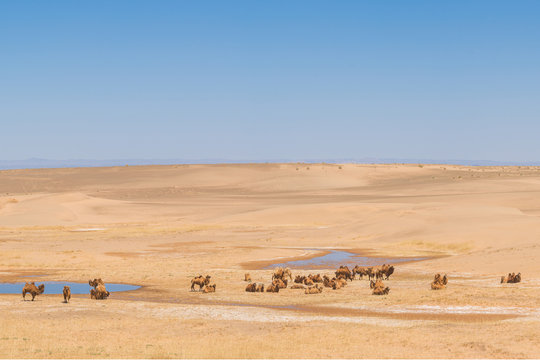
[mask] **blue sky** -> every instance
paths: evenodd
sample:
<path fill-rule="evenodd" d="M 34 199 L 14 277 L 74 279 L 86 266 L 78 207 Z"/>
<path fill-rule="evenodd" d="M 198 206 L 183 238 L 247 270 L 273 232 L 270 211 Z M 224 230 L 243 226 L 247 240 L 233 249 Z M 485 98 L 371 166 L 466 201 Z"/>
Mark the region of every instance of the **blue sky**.
<path fill-rule="evenodd" d="M 72 159 L 167 158 L 194 159 L 217 158 L 236 160 L 362 158 L 367 157 L 523 161 L 540 160 L 540 1 L 486 1 L 150 1 L 0 1 L 0 160 L 32 158 Z"/>

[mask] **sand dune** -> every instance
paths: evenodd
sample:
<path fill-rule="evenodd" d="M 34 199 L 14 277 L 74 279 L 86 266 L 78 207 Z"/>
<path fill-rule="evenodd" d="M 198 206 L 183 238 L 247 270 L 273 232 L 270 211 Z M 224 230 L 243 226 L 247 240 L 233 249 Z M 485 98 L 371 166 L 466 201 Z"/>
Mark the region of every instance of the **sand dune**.
<path fill-rule="evenodd" d="M 172 356 L 213 357 L 356 357 L 360 355 L 380 357 L 538 357 L 540 290 L 540 204 L 540 167 L 468 167 L 440 165 L 232 164 L 220 165 L 135 166 L 103 168 L 16 170 L 0 171 L 0 281 L 65 280 L 85 282 L 99 276 L 110 282 L 141 284 L 145 287 L 128 295 L 115 294 L 102 303 L 75 296 L 69 306 L 57 305 L 54 295 L 42 294 L 34 304 L 21 302 L 18 295 L 0 295 L 0 303 L 6 315 L 0 323 L 0 332 L 13 334 L 0 342 L 0 357 Z M 269 283 L 271 270 L 256 270 L 257 265 L 313 256 L 324 251 L 309 249 L 341 249 L 385 257 L 426 257 L 430 260 L 398 264 L 389 296 L 372 297 L 366 281 L 355 281 L 342 289 L 305 297 L 288 288 L 278 294 L 245 294 L 243 274 L 249 270 L 254 281 Z M 191 276 L 212 273 L 218 292 L 204 296 L 188 291 Z M 90 325 L 93 336 L 98 336 L 103 351 L 97 354 L 84 329 L 96 316 L 106 322 L 116 319 L 115 327 Z M 450 280 L 447 290 L 431 291 L 429 284 L 435 272 L 448 273 Z M 367 341 L 353 346 L 355 333 L 372 333 L 393 346 L 381 350 L 377 342 Z M 71 320 L 68 330 L 83 348 L 71 346 L 56 329 L 58 321 Z M 523 283 L 499 285 L 500 275 L 521 271 Z M 231 343 L 201 347 L 208 333 L 226 339 Z M 299 340 L 297 349 L 277 335 L 283 333 Z M 513 342 L 499 342 L 500 334 L 512 334 Z M 427 343 L 443 341 L 443 352 Z M 171 338 L 182 338 L 183 353 Z M 40 319 L 38 328 L 29 325 L 30 318 Z M 33 347 L 23 346 L 23 338 L 32 339 Z M 320 271 L 332 275 L 332 268 Z"/>

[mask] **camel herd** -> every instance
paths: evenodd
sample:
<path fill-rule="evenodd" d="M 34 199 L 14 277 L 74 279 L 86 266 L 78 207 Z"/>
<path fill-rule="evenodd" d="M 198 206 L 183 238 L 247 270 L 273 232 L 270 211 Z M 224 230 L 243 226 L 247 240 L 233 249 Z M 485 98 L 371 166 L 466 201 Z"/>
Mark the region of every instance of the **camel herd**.
<path fill-rule="evenodd" d="M 341 266 L 334 272 L 334 276 L 331 278 L 327 275 L 316 274 L 302 275 L 295 275 L 294 282 L 289 288 L 304 290 L 305 294 L 318 294 L 322 292 L 325 287 L 337 290 L 347 285 L 348 281 L 356 280 L 356 274 L 361 281 L 365 275 L 368 278 L 373 295 L 388 295 L 391 289 L 383 284 L 382 280 L 389 280 L 395 269 L 392 265 L 383 264 L 382 266 L 363 267 L 357 265 L 352 270 L 345 266 Z M 294 281 L 290 268 L 277 267 L 273 272 L 270 284 L 252 282 L 252 278 L 249 273 L 245 273 L 244 277 L 244 281 L 249 283 L 244 290 L 247 292 L 263 292 L 278 293 L 280 290 L 288 287 L 290 281 Z M 194 285 L 199 285 L 199 290 L 204 293 L 215 292 L 215 284 L 209 285 L 211 276 L 207 274 L 206 278 L 200 275 L 191 280 L 191 291 L 195 291 Z M 448 283 L 448 279 L 447 275 L 436 274 L 431 285 L 431 290 L 440 290 L 445 288 Z M 516 283 L 521 281 L 521 274 L 510 273 L 505 277 L 501 277 L 501 283 Z"/>
<path fill-rule="evenodd" d="M 382 280 L 388 280 L 394 272 L 394 266 L 384 264 L 380 266 L 364 267 L 356 266 L 351 270 L 346 266 L 340 266 L 335 272 L 332 278 L 326 275 L 321 276 L 320 274 L 298 275 L 294 278 L 294 282 L 289 289 L 302 289 L 307 294 L 320 294 L 325 287 L 337 290 L 347 285 L 347 282 L 355 280 L 358 274 L 360 281 L 364 276 L 368 277 L 373 295 L 387 295 L 391 289 L 384 285 Z M 279 267 L 274 270 L 270 284 L 266 286 L 262 283 L 254 283 L 249 273 L 245 274 L 244 281 L 249 282 L 245 289 L 246 292 L 263 292 L 278 293 L 280 289 L 288 288 L 289 281 L 293 282 L 293 277 L 290 269 Z M 91 287 L 90 298 L 97 300 L 106 300 L 110 295 L 102 279 L 98 278 L 88 281 Z M 211 275 L 204 276 L 200 275 L 191 280 L 191 291 L 195 291 L 195 286 L 199 287 L 198 292 L 211 293 L 216 292 L 216 284 L 210 284 Z M 36 286 L 34 282 L 26 282 L 22 290 L 23 300 L 28 293 L 32 296 L 32 301 L 46 289 L 44 284 Z M 446 288 L 448 281 L 447 275 L 436 274 L 431 285 L 431 290 L 440 290 Z M 521 279 L 521 274 L 510 273 L 501 277 L 501 283 L 519 283 Z M 63 293 L 65 303 L 69 303 L 71 296 L 71 291 L 69 286 L 64 286 Z"/>
<path fill-rule="evenodd" d="M 90 291 L 90 299 L 103 300 L 108 298 L 110 294 L 106 289 L 105 285 L 102 279 L 98 278 L 99 279 L 89 280 L 89 285 L 93 287 Z M 34 301 L 35 297 L 43 293 L 45 289 L 45 285 L 43 284 L 36 286 L 34 282 L 26 282 L 23 288 L 22 295 L 24 300 L 27 293 L 32 295 L 32 301 Z M 71 298 L 71 291 L 70 287 L 66 285 L 63 290 L 64 303 L 68 303 Z"/>

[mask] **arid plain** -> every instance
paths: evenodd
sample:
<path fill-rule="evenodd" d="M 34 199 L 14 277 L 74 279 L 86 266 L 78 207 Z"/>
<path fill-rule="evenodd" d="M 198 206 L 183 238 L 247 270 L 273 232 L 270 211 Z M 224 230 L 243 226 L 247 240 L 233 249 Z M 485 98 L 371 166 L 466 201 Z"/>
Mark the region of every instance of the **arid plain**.
<path fill-rule="evenodd" d="M 0 171 L 0 282 L 49 281 L 85 282 L 100 276 L 105 282 L 141 285 L 139 290 L 114 293 L 105 301 L 91 300 L 89 295 L 74 295 L 67 305 L 61 295 L 41 294 L 33 301 L 23 301 L 20 294 L 0 294 L 0 358 L 84 358 L 121 357 L 272 358 L 366 357 L 523 358 L 540 358 L 540 167 L 470 167 L 443 165 L 231 164 L 20 170 Z M 285 289 L 277 293 L 245 293 L 244 273 L 249 272 L 254 281 L 270 284 L 272 271 L 264 267 L 289 260 L 313 258 L 333 249 L 395 261 L 403 257 L 425 259 L 395 264 L 395 274 L 385 283 L 390 289 L 389 295 L 372 296 L 368 280 L 355 280 L 340 290 L 325 289 L 321 294 L 307 295 L 301 290 Z M 190 280 L 198 274 L 211 275 L 218 291 L 207 294 L 190 291 Z M 434 292 L 429 287 L 435 273 L 448 273 L 448 288 Z M 500 285 L 500 276 L 521 271 L 522 283 Z M 293 275 L 310 273 L 333 274 L 333 268 L 312 270 L 292 269 Z"/>

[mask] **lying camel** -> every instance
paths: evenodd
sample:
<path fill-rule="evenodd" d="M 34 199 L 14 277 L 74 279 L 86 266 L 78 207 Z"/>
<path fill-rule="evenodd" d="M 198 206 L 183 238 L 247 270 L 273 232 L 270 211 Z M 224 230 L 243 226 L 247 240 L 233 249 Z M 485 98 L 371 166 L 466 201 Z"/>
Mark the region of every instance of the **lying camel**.
<path fill-rule="evenodd" d="M 301 284 L 295 284 L 290 287 L 292 289 L 305 289 L 305 286 Z"/>
<path fill-rule="evenodd" d="M 248 282 L 252 282 L 252 281 L 251 277 L 249 273 L 245 273 L 245 277 L 244 281 Z"/>
<path fill-rule="evenodd" d="M 270 292 L 277 293 L 279 292 L 279 287 L 276 285 L 272 284 L 270 285 L 266 288 L 266 292 Z"/>
<path fill-rule="evenodd" d="M 320 274 L 311 275 L 311 273 L 308 277 L 315 283 L 322 283 L 323 281 L 323 280 Z"/>
<path fill-rule="evenodd" d="M 323 287 L 322 287 L 318 284 L 314 285 L 316 286 L 309 287 L 305 289 L 305 294 L 317 294 L 322 292 L 323 291 Z"/>
<path fill-rule="evenodd" d="M 514 273 L 510 273 L 505 277 L 501 277 L 501 283 L 519 283 L 521 280 L 521 273 L 518 273 L 517 275 Z"/>
<path fill-rule="evenodd" d="M 370 288 L 373 289 L 377 287 L 383 287 L 384 285 L 380 279 L 379 279 L 375 281 L 372 281 L 371 279 L 370 284 Z"/>
<path fill-rule="evenodd" d="M 264 284 L 263 284 L 252 283 L 247 285 L 245 291 L 248 292 L 264 292 Z"/>
<path fill-rule="evenodd" d="M 216 285 L 214 284 L 210 285 L 206 285 L 203 290 L 203 293 L 208 293 L 215 292 L 216 290 Z"/>
<path fill-rule="evenodd" d="M 372 294 L 375 295 L 387 295 L 389 292 L 389 287 L 378 287 L 374 289 L 373 290 Z"/>
<path fill-rule="evenodd" d="M 272 284 L 277 286 L 281 289 L 287 288 L 288 282 L 288 280 L 286 279 L 274 279 L 272 283 Z"/>
<path fill-rule="evenodd" d="M 294 282 L 300 284 L 301 284 L 305 281 L 306 277 L 304 276 L 297 275 L 295 278 Z"/>
<path fill-rule="evenodd" d="M 307 277 L 304 280 L 304 284 L 307 286 L 312 286 L 314 285 L 314 281 L 311 278 Z"/>
<path fill-rule="evenodd" d="M 42 294 L 44 291 L 45 286 L 46 285 L 42 284 L 37 287 L 36 286 L 34 282 L 30 282 L 32 283 L 25 283 L 22 292 L 23 299 L 25 299 L 25 295 L 29 292 L 32 296 L 32 301 L 34 301 L 35 297 L 38 295 Z"/>
<path fill-rule="evenodd" d="M 205 286 L 209 284 L 211 276 L 207 275 L 206 277 L 202 277 L 202 275 L 200 275 L 191 280 L 191 291 L 195 291 L 194 286 L 197 285 L 199 286 L 199 291 L 201 291 L 204 287 Z"/>
<path fill-rule="evenodd" d="M 431 289 L 434 290 L 440 290 L 445 288 L 448 282 L 447 275 L 442 276 L 438 273 L 434 276 L 434 280 L 431 284 Z"/>
<path fill-rule="evenodd" d="M 91 280 L 89 280 L 89 285 L 93 287 L 94 288 L 90 290 L 91 299 L 102 300 L 107 298 L 111 295 L 110 294 L 106 289 L 105 285 L 101 278 L 97 279 Z"/>
<path fill-rule="evenodd" d="M 63 292 L 64 300 L 65 303 L 68 303 L 71 297 L 71 293 L 70 288 L 69 286 L 64 286 Z"/>
<path fill-rule="evenodd" d="M 385 295 L 389 293 L 389 287 L 385 287 L 381 280 L 379 279 L 375 281 L 375 282 L 371 280 L 370 283 L 370 288 L 373 289 L 372 294 L 375 295 Z"/>
<path fill-rule="evenodd" d="M 332 287 L 331 280 L 327 275 L 324 275 L 323 278 L 323 285 L 326 287 Z"/>

